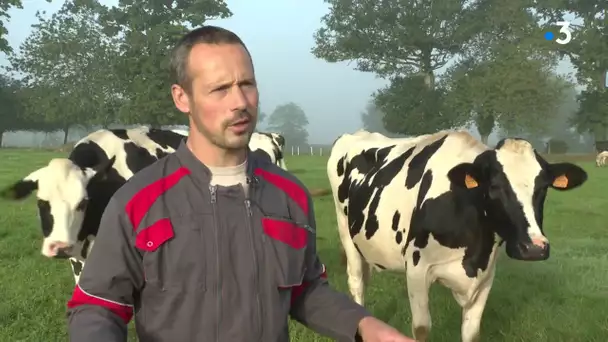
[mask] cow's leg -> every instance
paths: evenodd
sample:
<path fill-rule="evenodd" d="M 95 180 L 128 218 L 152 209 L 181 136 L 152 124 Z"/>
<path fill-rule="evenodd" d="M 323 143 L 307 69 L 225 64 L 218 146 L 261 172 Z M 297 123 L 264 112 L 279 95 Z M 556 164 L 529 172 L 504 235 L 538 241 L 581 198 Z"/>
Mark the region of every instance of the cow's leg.
<path fill-rule="evenodd" d="M 347 276 L 349 289 L 354 301 L 363 306 L 364 304 L 364 291 L 369 278 L 369 267 L 357 249 L 350 235 L 347 224 L 347 218 L 339 208 L 336 208 L 339 234 L 346 260 Z"/>
<path fill-rule="evenodd" d="M 431 282 L 428 276 L 427 268 L 423 268 L 421 264 L 414 266 L 411 257 L 407 264 L 407 289 L 412 317 L 412 329 L 414 337 L 418 342 L 426 342 L 432 326 L 431 317 L 429 307 L 429 290 Z"/>
<path fill-rule="evenodd" d="M 461 330 L 462 342 L 476 342 L 480 341 L 480 329 L 482 316 L 492 286 L 494 275 L 494 271 L 492 270 L 488 278 L 480 287 L 476 297 L 469 301 L 466 305 L 462 305 L 462 321 Z M 456 293 L 454 296 L 458 299 Z"/>
<path fill-rule="evenodd" d="M 78 284 L 79 278 L 81 273 L 84 266 L 84 261 L 81 261 L 75 258 L 71 258 L 69 259 L 73 274 L 75 280 L 75 284 Z"/>

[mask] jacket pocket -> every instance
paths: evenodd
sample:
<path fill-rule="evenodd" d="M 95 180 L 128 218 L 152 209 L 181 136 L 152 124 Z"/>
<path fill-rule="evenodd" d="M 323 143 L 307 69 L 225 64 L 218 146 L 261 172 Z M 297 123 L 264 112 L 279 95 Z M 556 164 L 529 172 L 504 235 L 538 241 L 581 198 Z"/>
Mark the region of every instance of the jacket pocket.
<path fill-rule="evenodd" d="M 206 288 L 205 284 L 206 256 L 205 239 L 203 235 L 203 227 L 209 222 L 201 215 L 193 215 L 189 216 L 181 216 L 174 219 L 164 218 L 157 221 L 150 226 L 141 230 L 135 238 L 135 246 L 143 252 L 143 267 L 146 283 L 163 291 L 170 289 L 189 290 L 200 290 Z"/>
<path fill-rule="evenodd" d="M 309 236 L 309 230 L 303 225 L 288 219 L 271 217 L 263 217 L 262 222 L 263 230 L 268 242 L 267 247 L 278 288 L 289 288 L 301 285 L 306 271 L 306 253 Z"/>
<path fill-rule="evenodd" d="M 135 246 L 140 249 L 147 252 L 152 252 L 156 251 L 159 247 L 170 239 L 174 237 L 174 231 L 171 222 L 167 217 L 163 219 L 159 220 L 152 225 L 144 229 L 137 234 L 135 242 Z"/>

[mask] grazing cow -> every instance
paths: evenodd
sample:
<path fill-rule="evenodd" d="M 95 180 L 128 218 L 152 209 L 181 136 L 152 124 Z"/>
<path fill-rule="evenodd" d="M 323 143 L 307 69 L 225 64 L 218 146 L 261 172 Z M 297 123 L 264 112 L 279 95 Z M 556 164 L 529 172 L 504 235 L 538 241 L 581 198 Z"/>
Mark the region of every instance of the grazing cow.
<path fill-rule="evenodd" d="M 283 136 L 277 133 L 257 132 L 252 136 L 250 143 L 250 147 L 252 151 L 259 150 L 265 152 L 270 158 L 271 162 L 275 164 L 285 170 L 287 170 L 286 164 L 285 164 L 283 151 L 285 144 L 285 140 Z M 268 141 L 272 142 L 269 145 Z"/>
<path fill-rule="evenodd" d="M 42 254 L 50 258 L 69 258 L 76 283 L 86 259 L 92 247 L 103 211 L 114 193 L 135 173 L 164 156 L 175 151 L 188 132 L 151 129 L 144 127 L 129 129 L 100 130 L 92 133 L 76 143 L 68 158 L 56 158 L 51 160 L 48 165 L 35 171 L 1 192 L 2 197 L 18 200 L 28 196 L 37 189 L 38 206 L 43 235 Z M 256 147 L 265 151 L 275 144 L 264 135 L 260 138 L 258 133 L 254 133 L 253 137 L 257 136 Z"/>
<path fill-rule="evenodd" d="M 608 160 L 608 151 L 603 151 L 599 153 L 598 153 L 596 157 L 596 166 L 599 167 L 606 165 L 606 161 Z"/>
<path fill-rule="evenodd" d="M 431 327 L 428 298 L 430 284 L 437 281 L 450 289 L 462 309 L 461 337 L 464 342 L 478 341 L 482 314 L 493 281 L 498 247 L 505 241 L 507 256 L 519 260 L 546 260 L 549 256 L 549 244 L 543 230 L 543 208 L 547 189 L 570 190 L 583 184 L 587 178 L 586 171 L 571 163 L 549 163 L 540 156 L 527 141 L 519 139 L 504 139 L 492 150 L 465 132 L 442 132 L 413 138 L 391 139 L 375 133 L 360 131 L 342 136 L 334 143 L 327 165 L 327 170 L 335 203 L 339 233 L 347 263 L 348 284 L 355 301 L 363 305 L 365 286 L 371 269 L 405 272 L 411 311 L 413 333 L 417 341 L 426 341 Z"/>

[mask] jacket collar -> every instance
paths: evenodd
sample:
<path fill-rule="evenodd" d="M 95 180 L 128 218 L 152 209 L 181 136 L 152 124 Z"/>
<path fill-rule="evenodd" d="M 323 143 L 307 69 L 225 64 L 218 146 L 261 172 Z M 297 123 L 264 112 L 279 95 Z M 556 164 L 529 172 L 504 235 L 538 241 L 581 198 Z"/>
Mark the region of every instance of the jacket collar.
<path fill-rule="evenodd" d="M 197 158 L 188 147 L 186 144 L 187 138 L 184 138 L 175 153 L 181 164 L 190 170 L 192 175 L 207 182 L 211 181 L 211 173 L 210 169 Z M 248 146 L 247 158 L 246 156 L 247 164 L 247 176 L 248 180 L 255 179 L 254 175 L 254 171 L 258 164 L 258 159 Z"/>

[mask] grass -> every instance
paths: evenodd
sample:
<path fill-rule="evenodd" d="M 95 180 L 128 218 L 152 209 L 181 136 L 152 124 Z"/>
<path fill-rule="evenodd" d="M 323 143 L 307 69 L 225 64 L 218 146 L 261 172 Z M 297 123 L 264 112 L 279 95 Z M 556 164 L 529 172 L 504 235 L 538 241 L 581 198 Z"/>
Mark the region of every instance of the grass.
<path fill-rule="evenodd" d="M 608 169 L 597 169 L 588 157 L 575 159 L 589 171 L 590 178 L 583 188 L 567 193 L 550 192 L 546 204 L 545 229 L 552 244 L 552 257 L 546 262 L 529 263 L 510 260 L 501 252 L 497 274 L 482 322 L 482 336 L 484 341 L 503 342 L 534 341 L 569 342 L 608 341 L 608 235 L 605 230 L 608 217 Z M 1 202 L 0 210 L 0 329 L 0 341 L 66 341 L 65 305 L 73 288 L 73 280 L 68 262 L 49 260 L 40 255 L 41 236 L 34 198 L 18 203 Z M 410 331 L 410 316 L 403 275 L 386 273 L 373 273 L 371 284 L 367 292 L 367 307 L 374 314 L 409 335 Z M 340 244 L 336 228 L 334 211 L 330 196 L 316 198 L 315 204 L 318 226 L 318 252 L 327 266 L 331 283 L 337 290 L 348 293 L 344 268 L 340 263 Z M 458 341 L 460 334 L 460 310 L 448 290 L 436 285 L 431 292 L 431 307 L 433 322 L 431 341 Z M 58 152 L 18 149 L 0 150 L 0 189 L 47 162 L 51 157 L 64 155 Z M 328 183 L 324 171 L 325 159 L 321 157 L 302 156 L 288 158 L 287 165 L 311 188 L 328 188 Z M 293 322 L 291 328 L 292 341 L 330 341 Z M 553 160 L 564 159 L 552 156 Z"/>

